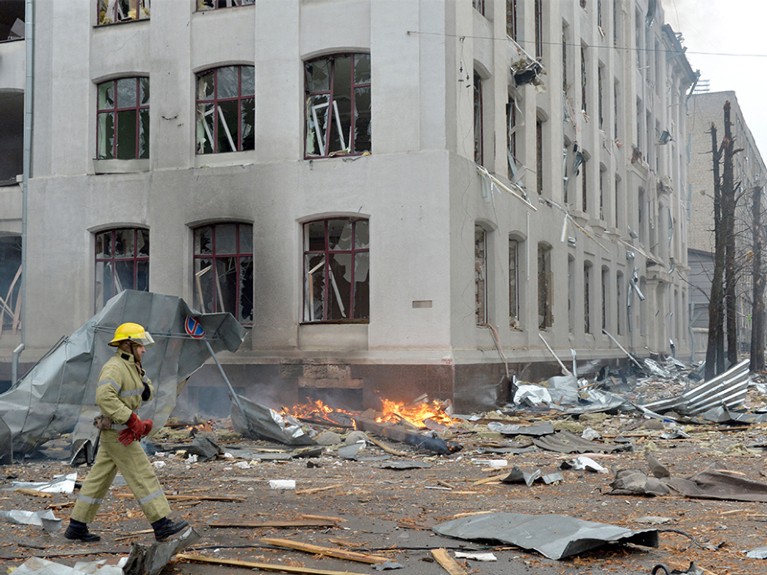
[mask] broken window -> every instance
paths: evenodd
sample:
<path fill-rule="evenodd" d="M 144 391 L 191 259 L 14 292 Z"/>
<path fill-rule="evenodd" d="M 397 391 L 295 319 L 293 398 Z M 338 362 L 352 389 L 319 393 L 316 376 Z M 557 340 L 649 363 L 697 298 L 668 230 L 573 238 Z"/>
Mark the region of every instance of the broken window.
<path fill-rule="evenodd" d="M 485 14 L 485 0 L 472 0 L 473 8 L 483 15 Z"/>
<path fill-rule="evenodd" d="M 598 125 L 600 130 L 604 129 L 604 80 L 605 68 L 604 64 L 600 62 L 598 66 L 598 73 L 597 77 L 598 89 Z"/>
<path fill-rule="evenodd" d="M 98 0 L 98 21 L 99 25 L 103 25 L 149 19 L 150 15 L 150 0 Z"/>
<path fill-rule="evenodd" d="M 574 299 L 576 291 L 576 280 L 575 273 L 576 269 L 574 256 L 568 254 L 568 295 L 567 299 L 568 313 L 568 330 L 570 334 L 574 334 L 575 320 L 575 310 Z"/>
<path fill-rule="evenodd" d="M 513 182 L 517 183 L 516 170 L 517 172 L 516 159 L 516 102 L 510 94 L 506 107 L 507 132 L 506 136 L 507 142 L 508 179 Z"/>
<path fill-rule="evenodd" d="M 236 152 L 254 149 L 255 105 L 255 70 L 253 66 L 235 65 L 211 69 L 197 74 L 197 95 L 196 154 Z"/>
<path fill-rule="evenodd" d="M 475 72 L 473 79 L 473 93 L 474 125 L 474 161 L 479 165 L 483 165 L 483 120 L 482 85 L 481 77 Z"/>
<path fill-rule="evenodd" d="M 487 303 L 487 235 L 485 230 L 479 225 L 475 225 L 475 239 L 474 243 L 475 251 L 475 309 L 476 325 L 481 326 L 487 325 L 488 320 Z"/>
<path fill-rule="evenodd" d="M 623 331 L 623 321 L 622 319 L 626 302 L 624 301 L 623 294 L 623 285 L 624 277 L 622 272 L 618 271 L 616 276 L 617 281 L 616 312 L 616 331 L 617 335 L 621 335 Z"/>
<path fill-rule="evenodd" d="M 605 267 L 602 267 L 601 280 L 601 317 L 602 315 L 601 327 L 604 331 L 608 328 L 609 310 L 608 304 L 610 291 L 609 289 L 609 268 Z"/>
<path fill-rule="evenodd" d="M 517 36 L 517 8 L 518 0 L 506 0 L 506 32 L 509 37 L 516 40 Z"/>
<path fill-rule="evenodd" d="M 581 75 L 581 109 L 584 114 L 588 114 L 588 86 L 587 63 L 587 51 L 585 45 L 581 45 L 580 53 Z"/>
<path fill-rule="evenodd" d="M 619 112 L 620 108 L 620 84 L 618 80 L 615 80 L 614 83 L 613 106 L 613 139 L 618 140 L 620 135 L 619 126 L 619 120 L 620 116 Z"/>
<path fill-rule="evenodd" d="M 607 169 L 605 165 L 600 163 L 599 180 L 599 218 L 602 222 L 606 220 L 605 215 L 605 185 L 607 173 Z"/>
<path fill-rule="evenodd" d="M 543 54 L 543 15 L 542 0 L 535 0 L 534 9 L 534 19 L 535 41 L 535 56 L 538 61 L 542 60 Z"/>
<path fill-rule="evenodd" d="M 588 163 L 587 165 L 588 158 L 586 152 L 582 152 L 582 164 L 580 167 L 580 172 L 582 191 L 581 189 L 582 210 L 584 213 L 588 213 Z"/>
<path fill-rule="evenodd" d="M 220 312 L 229 312 L 239 321 L 244 324 L 251 324 L 253 320 L 253 225 L 241 223 L 220 223 L 198 227 L 194 231 L 194 284 L 195 301 L 203 313 Z"/>
<path fill-rule="evenodd" d="M 15 331 L 19 328 L 21 319 L 21 294 L 20 290 L 22 269 L 21 264 L 22 239 L 20 235 L 1 235 L 0 241 L 0 331 L 5 328 L 10 328 Z"/>
<path fill-rule="evenodd" d="M 253 5 L 255 4 L 255 0 L 197 0 L 197 11 L 205 11 L 223 8 L 228 8 L 240 6 Z"/>
<path fill-rule="evenodd" d="M 538 246 L 538 320 L 540 329 L 547 329 L 553 325 L 553 281 L 551 263 L 551 247 L 541 242 Z"/>
<path fill-rule="evenodd" d="M 509 309 L 510 327 L 514 329 L 519 327 L 520 320 L 519 316 L 520 306 L 520 296 L 519 292 L 520 286 L 520 256 L 519 247 L 520 241 L 513 237 L 509 237 Z"/>
<path fill-rule="evenodd" d="M 109 299 L 127 289 L 149 291 L 149 230 L 142 228 L 117 228 L 95 233 L 95 306 L 97 311 L 101 309 Z"/>
<path fill-rule="evenodd" d="M 543 129 L 541 120 L 537 118 L 536 123 L 536 190 L 539 195 L 543 195 Z"/>
<path fill-rule="evenodd" d="M 371 66 L 369 53 L 334 55 L 305 62 L 305 157 L 331 157 L 339 155 L 358 155 L 371 151 Z"/>
<path fill-rule="evenodd" d="M 149 115 L 149 77 L 127 77 L 100 83 L 97 88 L 98 94 L 97 127 L 97 159 L 149 159 L 149 132 L 150 128 Z"/>
<path fill-rule="evenodd" d="M 562 26 L 562 89 L 566 99 L 567 98 L 569 85 L 568 78 L 568 71 L 567 67 L 568 63 L 569 27 L 566 21 L 563 21 Z"/>
<path fill-rule="evenodd" d="M 588 334 L 591 333 L 591 284 L 592 280 L 591 273 L 592 267 L 590 262 L 585 262 L 584 265 L 583 291 L 584 303 L 584 333 Z"/>
<path fill-rule="evenodd" d="M 304 322 L 342 322 L 367 321 L 369 317 L 369 220 L 339 217 L 312 221 L 304 224 Z"/>

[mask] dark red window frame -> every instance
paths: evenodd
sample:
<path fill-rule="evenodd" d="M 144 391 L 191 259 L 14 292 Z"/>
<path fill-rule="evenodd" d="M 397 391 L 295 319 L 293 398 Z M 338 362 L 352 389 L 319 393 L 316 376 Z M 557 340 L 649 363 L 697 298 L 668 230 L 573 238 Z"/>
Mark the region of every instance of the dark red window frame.
<path fill-rule="evenodd" d="M 196 295 L 195 302 L 199 303 L 202 296 L 199 287 L 204 280 L 209 290 L 204 312 L 230 312 L 239 321 L 244 324 L 253 324 L 253 266 L 252 225 L 238 222 L 222 222 L 195 227 L 194 232 L 194 250 L 193 259 L 195 278 L 194 291 Z M 231 236 L 229 242 L 232 247 L 227 250 L 221 237 L 225 233 L 223 228 L 230 228 Z M 207 231 L 209 244 L 201 249 L 201 235 Z M 207 266 L 212 266 L 207 273 L 201 273 Z M 218 275 L 211 275 L 214 270 Z"/>
<path fill-rule="evenodd" d="M 100 263 L 105 268 L 103 273 L 96 272 L 96 281 L 103 279 L 103 300 L 95 303 L 99 309 L 113 296 L 126 289 L 149 291 L 149 230 L 145 228 L 114 228 L 95 233 L 95 261 L 98 269 Z M 130 284 L 125 286 L 126 274 L 130 279 Z M 123 239 L 126 233 L 130 237 L 126 243 Z M 110 278 L 106 276 L 108 267 L 111 272 Z M 123 289 L 116 289 L 118 285 Z"/>
<path fill-rule="evenodd" d="M 305 62 L 305 140 L 304 154 L 305 158 L 331 157 L 341 155 L 359 155 L 372 150 L 371 124 L 372 103 L 371 96 L 372 76 L 370 66 L 370 53 L 346 53 L 321 57 Z M 317 76 L 322 78 L 321 74 L 314 74 L 315 68 L 327 65 L 327 84 L 319 88 Z M 341 74 L 337 74 L 337 62 L 349 59 L 348 78 L 343 78 Z M 310 140 L 320 149 L 314 150 L 308 149 Z M 338 88 L 345 83 L 349 91 L 342 91 Z M 326 102 L 316 105 L 322 98 L 326 98 Z M 322 134 L 322 139 L 316 135 L 318 131 Z M 338 146 L 336 142 L 342 142 L 345 146 Z M 317 113 L 320 107 L 326 111 Z M 348 105 L 343 104 L 348 98 Z M 342 130 L 337 129 L 340 123 Z"/>
<path fill-rule="evenodd" d="M 304 323 L 328 322 L 337 323 L 368 323 L 369 316 L 369 220 L 352 218 L 337 217 L 310 221 L 304 224 Z M 348 246 L 339 247 L 339 242 L 331 246 L 331 226 L 344 226 L 351 223 L 351 235 Z M 347 269 L 338 269 L 336 256 L 348 257 L 348 280 L 345 280 Z M 365 280 L 357 282 L 357 277 L 362 258 L 366 260 L 367 266 Z M 319 224 L 323 226 L 322 240 L 312 235 L 312 228 Z M 322 308 L 316 310 L 314 305 L 318 300 Z M 364 232 L 358 228 L 363 224 L 365 228 Z"/>
<path fill-rule="evenodd" d="M 197 95 L 196 104 L 198 129 L 202 130 L 206 137 L 201 141 L 198 134 L 196 146 L 198 155 L 204 154 L 234 152 L 253 150 L 255 141 L 255 67 L 247 65 L 233 65 L 213 68 L 197 74 Z M 222 76 L 233 71 L 236 75 L 236 93 L 225 94 L 225 85 L 222 86 Z M 233 125 L 226 121 L 227 117 L 231 121 L 233 108 L 236 121 Z M 212 129 L 207 119 L 209 110 L 213 118 Z M 222 149 L 221 142 L 227 142 L 228 149 Z M 205 89 L 207 80 L 211 82 L 209 91 Z M 250 72 L 243 78 L 243 71 Z"/>
<path fill-rule="evenodd" d="M 119 78 L 98 84 L 97 89 L 97 159 L 149 159 L 149 109 L 150 105 L 149 78 L 144 76 Z M 119 144 L 127 136 L 129 141 L 132 133 L 133 150 Z M 131 82 L 135 82 L 134 90 L 127 93 L 120 87 L 129 87 Z M 108 122 L 111 117 L 111 125 L 102 131 L 101 122 Z M 102 142 L 103 137 L 111 138 L 111 142 Z M 123 101 L 128 95 L 133 97 L 128 101 Z M 129 121 L 131 113 L 136 117 Z M 129 125 L 122 125 L 127 121 Z"/>

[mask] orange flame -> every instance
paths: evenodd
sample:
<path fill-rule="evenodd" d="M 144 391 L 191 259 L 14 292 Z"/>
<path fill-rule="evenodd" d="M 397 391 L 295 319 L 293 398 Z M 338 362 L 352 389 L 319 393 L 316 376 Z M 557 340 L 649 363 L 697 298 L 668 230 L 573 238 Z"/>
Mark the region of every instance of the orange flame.
<path fill-rule="evenodd" d="M 431 420 L 446 425 L 452 425 L 454 420 L 446 413 L 444 407 L 436 400 L 429 402 L 423 402 L 412 405 L 407 405 L 403 402 L 398 402 L 386 399 L 382 399 L 382 416 L 376 418 L 376 422 L 390 422 L 394 423 L 404 420 L 418 427 L 426 427 L 425 420 Z"/>
<path fill-rule="evenodd" d="M 454 425 L 453 420 L 447 412 L 445 406 L 436 400 L 430 402 L 424 401 L 407 405 L 403 402 L 383 399 L 380 414 L 374 421 L 381 423 L 400 423 L 404 421 L 416 427 L 423 428 L 427 427 L 426 420 L 430 420 L 443 425 Z M 319 400 L 282 408 L 281 413 L 305 420 L 334 424 L 338 424 L 340 420 L 348 419 L 353 426 L 355 417 L 360 414 L 344 409 L 330 406 Z"/>

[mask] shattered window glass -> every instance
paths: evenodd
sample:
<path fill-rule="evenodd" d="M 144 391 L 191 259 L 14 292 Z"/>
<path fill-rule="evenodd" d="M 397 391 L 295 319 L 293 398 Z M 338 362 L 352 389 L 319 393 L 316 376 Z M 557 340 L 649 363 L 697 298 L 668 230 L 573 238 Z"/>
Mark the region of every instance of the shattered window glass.
<path fill-rule="evenodd" d="M 482 166 L 483 160 L 483 132 L 482 81 L 480 76 L 475 73 L 473 81 L 474 97 L 474 162 Z"/>
<path fill-rule="evenodd" d="M 96 307 L 99 311 L 111 297 L 127 289 L 149 291 L 149 230 L 142 228 L 118 228 L 95 233 L 95 281 Z"/>
<path fill-rule="evenodd" d="M 253 66 L 225 66 L 198 74 L 196 107 L 197 111 L 196 144 L 196 154 L 235 152 L 254 149 L 255 105 L 255 70 Z"/>
<path fill-rule="evenodd" d="M 487 304 L 487 233 L 481 226 L 475 225 L 475 307 L 476 325 L 481 326 L 486 326 L 488 321 Z"/>
<path fill-rule="evenodd" d="M 99 25 L 104 25 L 127 22 L 150 19 L 150 0 L 98 0 L 98 21 Z"/>
<path fill-rule="evenodd" d="M 20 290 L 22 269 L 21 264 L 22 239 L 20 235 L 0 236 L 0 325 L 5 328 L 19 329 L 21 320 L 21 294 Z"/>
<path fill-rule="evenodd" d="M 551 264 L 551 247 L 541 242 L 538 247 L 538 320 L 540 329 L 545 329 L 553 325 L 553 282 Z"/>
<path fill-rule="evenodd" d="M 347 218 L 331 218 L 304 223 L 304 322 L 341 322 L 366 321 L 369 317 L 369 229 L 367 220 Z"/>
<path fill-rule="evenodd" d="M 145 77 L 127 77 L 101 83 L 97 87 L 98 98 L 97 123 L 97 159 L 149 159 L 149 79 Z"/>
<path fill-rule="evenodd" d="M 509 308 L 510 326 L 513 328 L 518 326 L 519 322 L 519 271 L 519 240 L 510 237 L 509 242 Z"/>
<path fill-rule="evenodd" d="M 197 0 L 197 11 L 206 11 L 225 8 L 229 8 L 241 6 L 255 5 L 255 0 Z"/>
<path fill-rule="evenodd" d="M 252 225 L 240 223 L 221 223 L 199 227 L 194 230 L 194 284 L 195 301 L 203 313 L 220 312 L 229 312 L 244 324 L 251 324 L 253 320 L 253 258 Z"/>
<path fill-rule="evenodd" d="M 359 155 L 371 151 L 371 67 L 369 54 L 341 54 L 305 62 L 305 118 L 306 124 L 305 157 L 330 157 L 340 155 Z"/>

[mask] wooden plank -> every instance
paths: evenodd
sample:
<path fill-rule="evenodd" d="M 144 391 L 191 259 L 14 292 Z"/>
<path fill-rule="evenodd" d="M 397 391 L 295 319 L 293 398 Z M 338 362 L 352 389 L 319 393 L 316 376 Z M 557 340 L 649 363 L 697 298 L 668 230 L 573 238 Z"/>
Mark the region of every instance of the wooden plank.
<path fill-rule="evenodd" d="M 18 488 L 14 490 L 25 495 L 41 498 L 53 498 L 53 493 L 45 492 L 29 488 Z"/>
<path fill-rule="evenodd" d="M 312 488 L 303 489 L 295 491 L 296 495 L 306 495 L 334 489 L 339 488 L 344 486 L 344 484 L 335 484 L 327 486 Z"/>
<path fill-rule="evenodd" d="M 210 528 L 258 528 L 269 527 L 278 528 L 282 527 L 286 528 L 303 527 L 332 527 L 337 526 L 337 522 L 333 521 L 323 520 L 303 519 L 305 520 L 271 520 L 260 522 L 217 522 L 207 523 Z"/>
<path fill-rule="evenodd" d="M 233 502 L 242 502 L 247 500 L 247 497 L 234 495 L 221 495 L 217 496 L 213 495 L 174 495 L 170 494 L 165 496 L 168 500 L 183 501 L 210 501 Z M 119 498 L 132 498 L 134 497 L 132 493 L 121 492 L 114 495 Z"/>
<path fill-rule="evenodd" d="M 389 560 L 387 557 L 382 556 L 365 554 L 357 552 L 305 543 L 279 538 L 261 538 L 262 542 L 270 545 L 292 549 L 309 553 L 364 563 L 371 564 L 383 563 Z"/>
<path fill-rule="evenodd" d="M 446 549 L 442 548 L 432 549 L 431 552 L 435 560 L 447 571 L 449 575 L 466 575 L 469 573 L 462 567 L 451 557 Z"/>
<path fill-rule="evenodd" d="M 220 565 L 227 565 L 240 567 L 248 569 L 259 569 L 267 571 L 277 571 L 290 573 L 314 575 L 369 575 L 366 573 L 316 569 L 304 567 L 298 567 L 276 564 L 226 559 L 183 553 L 175 555 L 175 561 L 189 561 Z"/>

